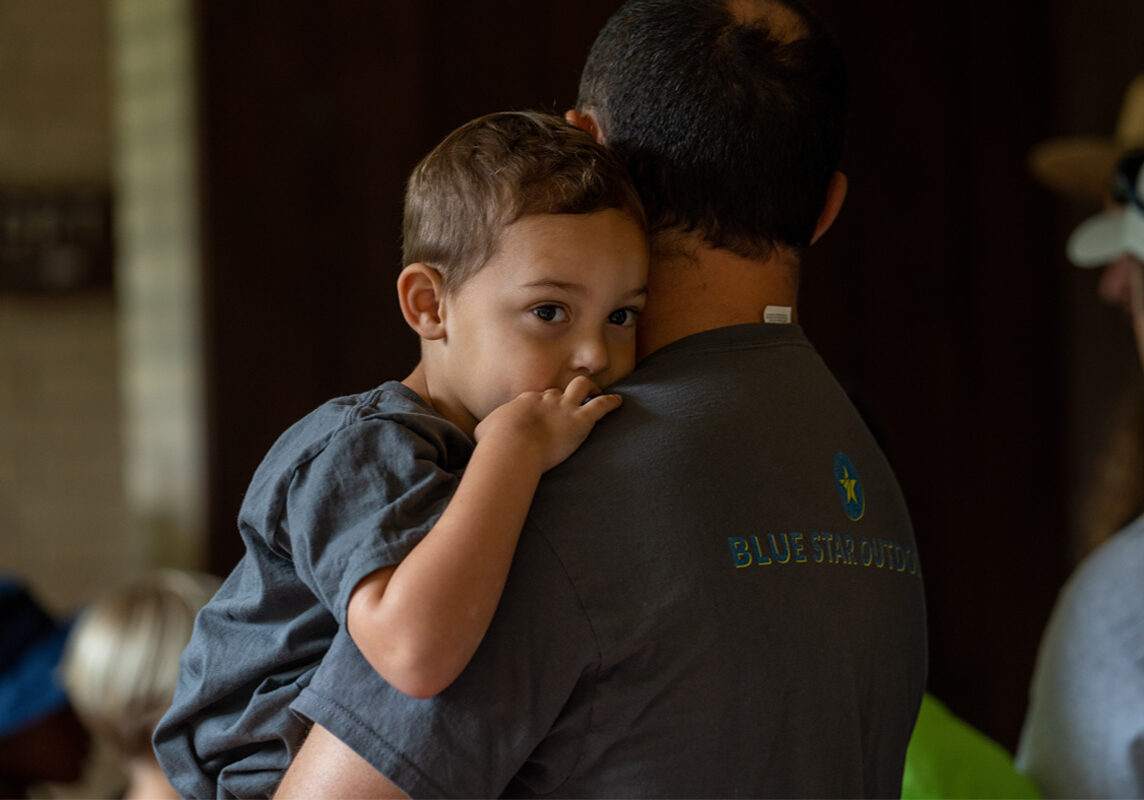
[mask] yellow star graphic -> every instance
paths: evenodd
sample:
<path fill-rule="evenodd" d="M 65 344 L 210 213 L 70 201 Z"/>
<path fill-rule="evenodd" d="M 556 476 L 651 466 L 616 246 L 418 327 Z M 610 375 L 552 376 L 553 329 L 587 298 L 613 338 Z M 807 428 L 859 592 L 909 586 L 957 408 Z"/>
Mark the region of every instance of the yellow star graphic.
<path fill-rule="evenodd" d="M 851 478 L 846 467 L 843 467 L 844 477 L 839 479 L 840 483 L 846 490 L 846 501 L 857 503 L 857 498 L 854 489 L 857 482 L 856 479 Z"/>

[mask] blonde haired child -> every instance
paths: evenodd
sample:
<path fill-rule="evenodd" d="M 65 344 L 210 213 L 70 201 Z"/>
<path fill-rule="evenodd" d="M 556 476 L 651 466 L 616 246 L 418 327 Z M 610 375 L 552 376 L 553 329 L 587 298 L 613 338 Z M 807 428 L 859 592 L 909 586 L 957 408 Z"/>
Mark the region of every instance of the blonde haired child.
<path fill-rule="evenodd" d="M 169 569 L 155 571 L 94 601 L 81 614 L 69 636 L 61 666 L 65 687 L 76 711 L 92 733 L 107 742 L 122 760 L 129 782 L 125 798 L 177 797 L 158 765 L 150 742 L 154 728 L 169 706 L 175 690 L 181 653 L 190 639 L 195 616 L 221 583 L 211 575 Z"/>

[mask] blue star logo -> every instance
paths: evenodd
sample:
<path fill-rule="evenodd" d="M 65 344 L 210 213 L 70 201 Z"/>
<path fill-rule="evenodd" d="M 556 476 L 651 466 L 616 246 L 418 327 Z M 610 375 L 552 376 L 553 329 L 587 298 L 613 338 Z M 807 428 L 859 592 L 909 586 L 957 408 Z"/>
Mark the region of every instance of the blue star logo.
<path fill-rule="evenodd" d="M 859 475 L 853 464 L 845 453 L 839 452 L 834 459 L 833 471 L 836 485 L 846 516 L 853 521 L 858 521 L 864 515 L 865 507 L 865 499 L 862 483 Z"/>

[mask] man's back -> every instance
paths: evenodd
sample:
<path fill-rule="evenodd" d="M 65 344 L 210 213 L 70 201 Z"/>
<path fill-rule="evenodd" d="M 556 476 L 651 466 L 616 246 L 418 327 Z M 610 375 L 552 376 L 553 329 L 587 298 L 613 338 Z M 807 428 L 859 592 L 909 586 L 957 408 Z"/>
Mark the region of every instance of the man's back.
<path fill-rule="evenodd" d="M 626 405 L 600 426 L 581 451 L 542 482 L 496 619 L 474 661 L 454 686 L 432 703 L 415 709 L 392 692 L 367 720 L 357 719 L 344 670 L 337 684 L 324 685 L 319 672 L 310 701 L 325 707 L 316 717 L 408 793 L 453 795 L 658 796 L 897 796 L 907 742 L 925 683 L 925 628 L 920 571 L 908 517 L 894 478 L 863 423 L 796 326 L 747 324 L 688 337 L 652 355 L 620 389 Z"/>

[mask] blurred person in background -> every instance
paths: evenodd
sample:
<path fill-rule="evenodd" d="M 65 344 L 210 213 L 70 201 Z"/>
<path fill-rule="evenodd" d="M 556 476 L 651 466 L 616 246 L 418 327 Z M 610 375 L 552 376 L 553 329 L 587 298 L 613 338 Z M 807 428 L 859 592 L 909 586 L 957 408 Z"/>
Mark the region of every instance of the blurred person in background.
<path fill-rule="evenodd" d="M 95 600 L 79 616 L 65 648 L 61 667 L 64 685 L 76 710 L 93 735 L 106 742 L 121 761 L 128 782 L 123 798 L 178 798 L 158 764 L 151 745 L 152 730 L 171 702 L 177 680 L 180 655 L 190 638 L 196 615 L 221 584 L 213 575 L 166 569 L 152 572 Z"/>
<path fill-rule="evenodd" d="M 1106 432 L 1080 503 L 1079 530 L 1073 553 L 1076 562 L 1144 512 L 1144 371 L 1127 362 L 1124 384 L 1110 404 Z M 1144 148 L 1144 74 L 1139 74 L 1130 82 L 1124 94 L 1113 136 L 1078 135 L 1057 137 L 1038 144 L 1030 151 L 1029 168 L 1033 175 L 1044 185 L 1065 198 L 1088 205 L 1094 210 L 1109 201 L 1109 185 L 1119 159 L 1134 149 Z M 1101 275 L 1098 292 L 1104 302 L 1126 309 L 1123 267 L 1112 266 Z"/>
<path fill-rule="evenodd" d="M 1018 765 L 1003 747 L 961 719 L 933 695 L 925 695 L 907 755 L 902 794 L 903 799 L 946 797 L 1037 797 L 1039 788 L 1030 779 L 1045 776 L 1047 767 L 1030 762 L 1046 756 L 1033 755 L 1050 742 L 1060 742 L 1060 733 L 1046 729 L 1049 706 L 1063 705 L 1061 710 L 1053 712 L 1055 726 L 1074 711 L 1062 685 L 1046 686 L 1055 667 L 1044 666 L 1038 675 L 1041 682 L 1027 732 L 1021 761 Z M 1144 371 L 1135 365 L 1118 401 L 1113 404 L 1112 425 L 1083 501 L 1083 518 L 1075 552 L 1080 558 L 1098 547 L 1144 511 Z M 1030 153 L 1029 169 L 1039 181 L 1062 196 L 1096 206 L 1109 201 L 1109 177 L 1117 173 L 1118 160 L 1144 144 L 1144 74 L 1133 79 L 1124 96 L 1118 122 L 1113 136 L 1072 136 L 1056 138 L 1037 145 Z M 1101 239 L 1092 256 L 1082 266 L 1107 266 L 1099 285 L 1101 299 L 1130 313 L 1139 343 L 1144 341 L 1144 315 L 1133 313 L 1133 282 L 1140 269 L 1124 239 Z M 1131 160 L 1125 162 L 1110 205 L 1123 206 L 1129 196 Z M 1064 642 L 1047 640 L 1043 662 L 1058 662 L 1062 656 L 1048 651 L 1063 648 Z M 1118 230 L 1123 218 L 1116 211 L 1106 222 Z M 1060 795 L 1061 789 L 1050 783 L 1048 790 Z M 1081 796 L 1079 788 L 1066 794 Z"/>
<path fill-rule="evenodd" d="M 1029 708 L 1018 749 L 1017 766 L 1033 778 L 1047 797 L 1144 797 L 1144 590 L 1144 516 L 1139 516 L 1094 549 L 1073 572 L 1061 592 L 1042 639 L 1031 686 Z M 1103 300 L 1125 309 L 1131 321 L 1140 360 L 1144 366 L 1144 148 L 1123 153 L 1115 169 L 1108 209 L 1079 225 L 1068 241 L 1068 258 L 1079 267 L 1103 267 L 1099 290 Z M 1139 78 L 1134 86 L 1144 87 Z"/>
<path fill-rule="evenodd" d="M 80 779 L 89 749 L 89 737 L 57 679 L 56 670 L 69 630 L 68 625 L 56 621 L 46 612 L 22 583 L 11 576 L 0 574 L 0 798 L 29 797 L 29 787 L 42 782 L 71 783 Z"/>

